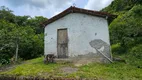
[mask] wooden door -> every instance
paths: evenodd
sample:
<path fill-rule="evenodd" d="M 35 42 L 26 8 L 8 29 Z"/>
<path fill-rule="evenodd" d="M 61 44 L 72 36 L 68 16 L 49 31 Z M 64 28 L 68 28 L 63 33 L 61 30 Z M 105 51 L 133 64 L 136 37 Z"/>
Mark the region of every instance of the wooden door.
<path fill-rule="evenodd" d="M 68 38 L 67 29 L 58 29 L 57 34 L 57 50 L 58 58 L 67 58 L 68 56 L 67 57 L 68 51 Z"/>

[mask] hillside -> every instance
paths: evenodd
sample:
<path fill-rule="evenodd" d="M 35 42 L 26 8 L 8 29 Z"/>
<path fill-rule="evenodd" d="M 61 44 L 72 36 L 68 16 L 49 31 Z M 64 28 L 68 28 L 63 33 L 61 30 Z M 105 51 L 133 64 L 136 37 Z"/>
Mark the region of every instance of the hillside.
<path fill-rule="evenodd" d="M 110 34 L 111 43 L 112 47 L 112 51 L 113 55 L 118 56 L 124 56 L 125 59 L 128 59 L 127 62 L 128 63 L 132 65 L 138 66 L 142 67 L 142 35 L 142 17 L 141 19 L 142 13 L 142 1 L 140 0 L 114 0 L 110 5 L 102 10 L 103 11 L 109 12 L 115 14 L 119 15 L 118 16 L 109 26 Z"/>
<path fill-rule="evenodd" d="M 110 23 L 109 27 L 111 43 L 112 53 L 114 58 L 117 59 L 122 59 L 126 62 L 114 62 L 110 64 L 91 63 L 87 65 L 77 66 L 74 65 L 74 63 L 59 61 L 61 62 L 46 64 L 46 66 L 43 62 L 43 57 L 39 57 L 43 54 L 43 40 L 40 38 L 43 38 L 43 32 L 41 28 L 35 27 L 34 26 L 38 23 L 45 20 L 45 18 L 41 17 L 30 18 L 30 20 L 28 16 L 16 16 L 14 15 L 10 12 L 6 13 L 10 16 L 4 15 L 7 11 L 0 10 L 2 14 L 3 18 L 0 19 L 0 27 L 1 25 L 0 31 L 1 37 L 4 40 L 0 40 L 1 45 L 2 47 L 5 43 L 9 43 L 9 45 L 4 48 L 0 52 L 4 54 L 0 54 L 0 79 L 4 77 L 11 77 L 9 78 L 15 77 L 20 79 L 23 78 L 46 78 L 51 79 L 55 78 L 62 79 L 85 79 L 108 80 L 141 80 L 142 78 L 142 17 L 141 19 L 142 13 L 142 0 L 114 0 L 109 6 L 103 9 L 102 10 L 102 11 L 107 12 L 118 15 L 118 16 L 114 21 Z M 9 66 L 2 65 L 5 64 L 10 63 L 12 57 L 15 56 L 15 43 L 17 42 L 11 43 L 13 41 L 19 41 L 20 48 L 19 49 L 20 64 L 8 65 Z M 30 59 L 32 60 L 23 61 L 20 61 L 21 59 L 23 60 Z M 15 34 L 19 32 L 20 34 L 18 35 Z M 11 37 L 6 38 L 4 37 L 9 36 Z M 37 47 L 32 47 L 32 45 L 36 46 Z M 6 35 L 5 32 L 9 32 Z M 20 37 L 17 38 L 17 36 L 20 36 Z M 31 58 L 35 58 L 35 59 L 31 59 Z M 11 26 L 10 28 L 8 27 Z M 24 37 L 27 36 L 29 37 Z"/>
<path fill-rule="evenodd" d="M 58 61 L 57 63 L 43 64 L 43 57 L 42 57 L 31 60 L 25 61 L 25 62 L 14 67 L 5 71 L 1 71 L 0 73 L 1 75 L 0 79 L 3 77 L 1 76 L 11 77 L 22 78 L 20 77 L 32 78 L 34 77 L 39 78 L 54 79 L 52 78 L 59 79 L 75 79 L 80 80 L 78 79 L 83 79 L 104 80 L 128 80 L 132 79 L 134 80 L 138 80 L 142 79 L 142 69 L 135 66 L 133 66 L 129 64 L 114 62 L 116 63 L 108 64 L 93 63 L 86 65 L 80 66 L 76 66 L 72 63 L 64 61 Z"/>
<path fill-rule="evenodd" d="M 110 12 L 108 13 L 118 14 L 119 15 L 124 13 L 128 11 L 134 7 L 136 5 L 142 4 L 142 1 L 140 0 L 113 0 L 115 1 L 111 1 L 113 2 L 108 6 L 101 10 L 101 11 Z"/>

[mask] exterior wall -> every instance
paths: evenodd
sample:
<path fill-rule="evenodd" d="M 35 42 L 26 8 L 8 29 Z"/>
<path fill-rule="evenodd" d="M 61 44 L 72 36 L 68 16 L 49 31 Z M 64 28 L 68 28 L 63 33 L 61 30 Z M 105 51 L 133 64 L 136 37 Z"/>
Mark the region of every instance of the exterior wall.
<path fill-rule="evenodd" d="M 67 28 L 68 32 L 68 56 L 71 57 L 77 56 L 80 55 L 85 55 L 89 53 L 97 54 L 97 52 L 94 48 L 93 45 L 93 41 L 96 40 L 102 41 L 106 44 L 108 45 L 108 49 L 110 49 L 109 46 L 110 45 L 109 38 L 108 24 L 106 19 L 105 18 L 97 17 L 89 15 L 78 13 L 71 13 L 49 24 L 45 27 L 45 30 L 44 35 L 45 33 L 44 42 L 44 51 L 45 55 L 50 54 L 55 54 L 57 57 L 57 29 Z M 105 50 L 105 46 L 102 44 L 103 45 L 97 48 L 101 50 Z M 110 56 L 110 53 L 107 53 L 108 57 Z M 101 44 L 99 43 L 99 41 L 97 45 Z"/>

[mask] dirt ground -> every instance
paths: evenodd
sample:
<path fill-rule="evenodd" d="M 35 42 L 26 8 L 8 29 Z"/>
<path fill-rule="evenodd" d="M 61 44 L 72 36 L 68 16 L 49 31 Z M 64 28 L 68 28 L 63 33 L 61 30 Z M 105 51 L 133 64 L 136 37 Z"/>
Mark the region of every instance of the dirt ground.
<path fill-rule="evenodd" d="M 79 68 L 67 67 L 63 67 L 60 69 L 63 73 L 67 73 L 68 74 L 76 72 L 78 69 Z"/>

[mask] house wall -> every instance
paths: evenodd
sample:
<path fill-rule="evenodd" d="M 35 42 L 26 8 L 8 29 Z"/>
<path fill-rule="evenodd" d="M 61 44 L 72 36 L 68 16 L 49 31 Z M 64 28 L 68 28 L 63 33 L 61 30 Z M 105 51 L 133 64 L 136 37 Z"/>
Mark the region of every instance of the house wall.
<path fill-rule="evenodd" d="M 107 20 L 105 18 L 97 17 L 85 14 L 77 13 L 71 13 L 49 24 L 45 27 L 45 30 L 44 35 L 45 33 L 44 42 L 44 51 L 45 55 L 50 54 L 55 54 L 57 57 L 57 29 L 67 28 L 68 32 L 68 56 L 71 57 L 77 56 L 80 55 L 85 55 L 90 53 L 97 54 L 97 51 L 94 49 L 97 48 L 103 52 L 108 51 L 104 54 L 107 55 L 109 58 L 110 56 L 109 47 L 110 47 L 108 26 Z M 108 50 L 105 50 L 106 49 Z"/>

